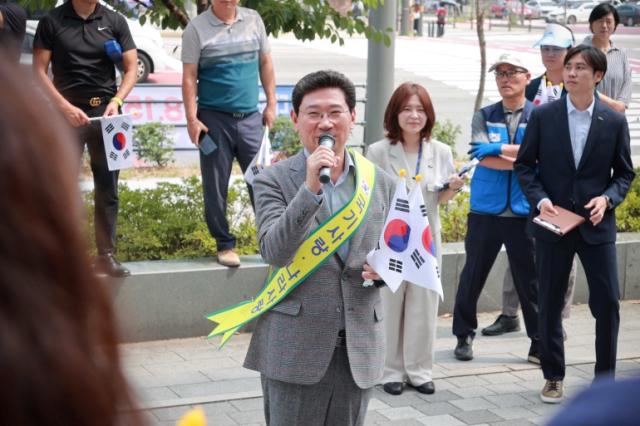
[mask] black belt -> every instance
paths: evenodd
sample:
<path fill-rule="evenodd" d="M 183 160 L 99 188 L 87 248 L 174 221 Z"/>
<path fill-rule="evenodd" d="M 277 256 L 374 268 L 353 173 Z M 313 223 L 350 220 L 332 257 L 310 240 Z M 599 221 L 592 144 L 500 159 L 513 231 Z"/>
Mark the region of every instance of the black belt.
<path fill-rule="evenodd" d="M 219 113 L 233 117 L 235 119 L 243 119 L 254 113 L 255 112 L 242 113 L 244 112 L 231 112 L 216 110 L 212 110 L 214 111 L 218 113 Z"/>
<path fill-rule="evenodd" d="M 77 97 L 79 98 L 74 97 L 69 100 L 70 103 L 80 106 L 85 107 L 89 106 L 90 107 L 97 107 L 108 103 L 113 96 L 97 96 L 95 97 L 83 97 L 85 98 Z"/>
<path fill-rule="evenodd" d="M 339 347 L 346 347 L 346 333 L 344 329 L 343 330 L 339 330 L 338 335 L 336 342 L 336 346 Z"/>

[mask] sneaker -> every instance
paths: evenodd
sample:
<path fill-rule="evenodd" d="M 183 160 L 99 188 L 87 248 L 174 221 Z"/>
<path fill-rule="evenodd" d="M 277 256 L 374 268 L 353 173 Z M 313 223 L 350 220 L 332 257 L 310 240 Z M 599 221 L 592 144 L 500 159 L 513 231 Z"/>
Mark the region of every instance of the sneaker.
<path fill-rule="evenodd" d="M 114 277 L 121 278 L 130 276 L 130 271 L 117 260 L 113 253 L 106 253 L 96 257 L 94 267 L 97 273 L 105 274 L 109 276 Z"/>
<path fill-rule="evenodd" d="M 527 359 L 527 361 L 534 364 L 539 365 L 541 364 L 540 357 L 539 345 L 537 341 L 532 341 L 529 351 Z"/>
<path fill-rule="evenodd" d="M 545 385 L 540 395 L 542 401 L 546 403 L 556 404 L 561 402 L 563 399 L 563 380 L 547 380 Z"/>
<path fill-rule="evenodd" d="M 500 314 L 497 318 L 494 323 L 489 326 L 482 329 L 482 334 L 488 336 L 496 336 L 504 334 L 504 333 L 520 331 L 520 327 L 518 315 L 513 317 L 502 314 Z"/>
<path fill-rule="evenodd" d="M 457 360 L 464 361 L 468 361 L 473 359 L 473 352 L 472 348 L 473 340 L 473 336 L 469 335 L 462 337 L 458 336 L 458 342 L 454 351 L 454 355 Z"/>
<path fill-rule="evenodd" d="M 238 255 L 231 249 L 227 250 L 219 251 L 217 255 L 218 261 L 221 265 L 234 268 L 240 266 L 240 259 Z"/>

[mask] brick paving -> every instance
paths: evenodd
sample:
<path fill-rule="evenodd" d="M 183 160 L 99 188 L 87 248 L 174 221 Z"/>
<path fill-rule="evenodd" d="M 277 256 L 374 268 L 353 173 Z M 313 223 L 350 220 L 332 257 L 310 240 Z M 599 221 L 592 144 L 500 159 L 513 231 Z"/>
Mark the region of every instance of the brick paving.
<path fill-rule="evenodd" d="M 451 316 L 444 316 L 439 319 L 434 375 L 435 395 L 423 395 L 408 387 L 401 396 L 390 396 L 376 386 L 365 425 L 427 425 L 431 426 L 484 425 L 506 426 L 543 425 L 561 406 L 542 404 L 538 395 L 544 383 L 539 367 L 526 362 L 529 343 L 524 331 L 496 337 L 478 336 L 474 344 L 474 360 L 460 363 L 452 355 L 455 339 L 451 334 Z M 201 406 L 205 410 L 210 425 L 264 425 L 259 375 L 241 367 L 251 334 L 243 333 L 233 338 L 221 351 L 216 348 L 217 339 L 194 338 L 127 344 L 121 345 L 125 369 L 141 405 L 152 425 L 175 425 L 178 418 L 192 406 Z M 569 398 L 591 383 L 594 358 L 594 321 L 586 305 L 575 305 L 565 325 L 569 338 L 565 344 L 567 364 L 566 393 Z M 640 375 L 640 301 L 623 301 L 621 305 L 621 324 L 619 337 L 617 378 Z M 486 313 L 479 316 L 480 328 L 492 323 L 498 313 Z"/>

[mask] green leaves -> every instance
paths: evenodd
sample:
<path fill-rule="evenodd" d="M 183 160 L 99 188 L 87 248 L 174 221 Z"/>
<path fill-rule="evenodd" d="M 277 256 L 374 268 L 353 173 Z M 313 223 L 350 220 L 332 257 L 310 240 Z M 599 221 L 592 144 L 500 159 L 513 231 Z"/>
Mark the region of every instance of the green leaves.
<path fill-rule="evenodd" d="M 169 164 L 174 162 L 173 155 L 173 145 L 172 136 L 173 126 L 155 122 L 151 122 L 136 126 L 134 132 L 133 138 L 134 142 L 134 150 L 140 159 L 158 166 L 159 167 L 164 167 Z"/>

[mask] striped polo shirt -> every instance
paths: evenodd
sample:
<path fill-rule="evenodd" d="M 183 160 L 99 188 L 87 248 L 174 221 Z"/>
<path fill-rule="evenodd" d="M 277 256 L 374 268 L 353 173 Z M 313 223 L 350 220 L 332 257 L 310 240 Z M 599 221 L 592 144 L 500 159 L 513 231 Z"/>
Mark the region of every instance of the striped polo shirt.
<path fill-rule="evenodd" d="M 198 107 L 227 112 L 236 112 L 249 113 L 257 110 L 259 92 L 258 86 L 260 54 L 269 53 L 270 49 L 264 24 L 258 13 L 252 9 L 237 7 L 234 23 L 226 24 L 215 16 L 211 8 L 191 20 L 184 31 L 182 39 L 182 63 L 198 64 Z"/>
<path fill-rule="evenodd" d="M 632 91 L 632 71 L 626 53 L 622 50 L 614 46 L 613 41 L 610 40 L 610 49 L 606 52 L 607 66 L 607 70 L 602 80 L 596 87 L 597 91 L 617 101 L 622 101 L 628 107 L 631 99 Z M 593 46 L 592 40 L 592 36 L 588 36 L 584 39 L 583 44 Z"/>

